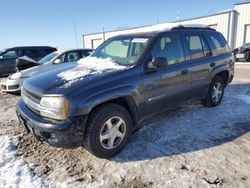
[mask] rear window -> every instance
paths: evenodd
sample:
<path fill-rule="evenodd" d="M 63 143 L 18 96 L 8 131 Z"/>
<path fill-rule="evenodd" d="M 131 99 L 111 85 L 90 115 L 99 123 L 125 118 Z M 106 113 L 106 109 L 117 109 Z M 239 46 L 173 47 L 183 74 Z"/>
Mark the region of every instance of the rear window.
<path fill-rule="evenodd" d="M 45 48 L 44 51 L 48 54 L 55 51 L 57 50 L 54 48 Z"/>
<path fill-rule="evenodd" d="M 221 33 L 211 33 L 210 32 L 209 37 L 213 44 L 212 49 L 212 53 L 217 55 L 222 54 L 229 51 L 230 50 L 226 40 L 225 39 Z"/>

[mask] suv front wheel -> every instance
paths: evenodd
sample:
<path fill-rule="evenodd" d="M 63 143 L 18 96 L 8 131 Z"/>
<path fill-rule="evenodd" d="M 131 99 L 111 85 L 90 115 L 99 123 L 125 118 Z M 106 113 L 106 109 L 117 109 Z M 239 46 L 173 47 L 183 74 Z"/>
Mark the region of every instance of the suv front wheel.
<path fill-rule="evenodd" d="M 213 80 L 211 84 L 210 85 L 209 92 L 208 90 L 207 98 L 203 101 L 205 106 L 210 107 L 214 107 L 220 105 L 221 102 L 223 98 L 224 94 L 224 89 L 225 87 L 223 79 L 219 76 L 216 76 Z"/>
<path fill-rule="evenodd" d="M 119 105 L 115 104 L 108 104 L 98 108 L 90 115 L 90 119 L 87 124 L 85 138 L 85 144 L 86 149 L 96 156 L 102 158 L 109 158 L 118 153 L 124 147 L 128 140 L 131 133 L 132 125 L 132 121 L 131 117 L 129 113 L 126 109 Z"/>

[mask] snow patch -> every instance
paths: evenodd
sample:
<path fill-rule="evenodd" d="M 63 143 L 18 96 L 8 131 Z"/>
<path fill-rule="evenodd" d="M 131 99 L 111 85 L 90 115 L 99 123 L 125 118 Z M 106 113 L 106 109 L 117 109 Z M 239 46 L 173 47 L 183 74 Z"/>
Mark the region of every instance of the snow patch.
<path fill-rule="evenodd" d="M 90 75 L 96 74 L 100 74 L 104 71 L 106 71 L 111 70 L 109 71 L 125 69 L 127 67 L 116 64 L 111 58 L 107 58 L 103 59 L 104 58 L 89 57 L 85 57 L 87 58 L 80 59 L 78 62 L 79 65 L 78 65 L 72 69 L 59 73 L 57 76 L 66 81 L 71 81 L 70 84 L 70 86 L 73 82 L 73 80 L 76 80 L 85 76 Z M 68 83 L 67 86 L 69 85 Z"/>
<path fill-rule="evenodd" d="M 248 95 L 237 95 L 233 98 L 236 98 L 245 102 L 249 104 L 250 104 L 250 96 Z"/>
<path fill-rule="evenodd" d="M 159 31 L 170 30 L 174 28 L 183 26 L 184 27 L 188 28 L 195 27 L 202 28 L 206 28 L 209 26 L 202 24 L 189 24 L 173 23 L 160 23 L 162 24 L 157 24 L 149 26 L 147 26 L 143 27 L 143 32 L 150 32 Z M 133 30 L 136 30 L 132 33 L 137 33 L 137 31 L 136 29 Z M 141 33 L 141 30 L 138 30 L 139 33 L 140 31 Z"/>
<path fill-rule="evenodd" d="M 17 158 L 16 153 L 16 149 L 15 140 L 14 140 L 8 136 L 0 136 L 0 176 L 1 178 L 0 183 L 0 187 L 43 187 L 45 186 L 44 182 L 33 173 L 31 171 L 27 164 L 22 160 Z"/>

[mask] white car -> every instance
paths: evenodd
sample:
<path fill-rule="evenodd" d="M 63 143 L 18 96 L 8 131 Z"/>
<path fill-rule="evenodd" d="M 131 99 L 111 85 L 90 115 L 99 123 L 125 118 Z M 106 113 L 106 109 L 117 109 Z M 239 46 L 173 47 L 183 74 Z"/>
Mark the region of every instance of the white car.
<path fill-rule="evenodd" d="M 82 58 L 86 57 L 93 51 L 89 49 L 74 49 L 76 50 L 59 51 L 53 52 L 49 54 L 43 58 L 37 63 L 41 65 L 39 65 L 19 72 L 17 72 L 9 76 L 6 80 L 1 83 L 1 91 L 6 92 L 11 92 L 16 93 L 20 92 L 23 81 L 28 78 L 32 76 L 40 74 L 45 72 L 50 71 L 55 69 L 66 65 L 69 63 L 77 64 L 77 61 Z"/>

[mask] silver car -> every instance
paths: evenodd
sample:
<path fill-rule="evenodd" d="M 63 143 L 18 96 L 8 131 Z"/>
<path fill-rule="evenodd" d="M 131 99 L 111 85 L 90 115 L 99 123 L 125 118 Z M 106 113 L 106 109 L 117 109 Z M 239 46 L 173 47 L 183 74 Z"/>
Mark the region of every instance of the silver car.
<path fill-rule="evenodd" d="M 32 76 L 40 74 L 54 69 L 57 68 L 68 65 L 68 63 L 78 64 L 77 63 L 77 61 L 82 58 L 86 57 L 93 51 L 89 49 L 76 49 L 74 50 L 69 50 L 65 51 L 61 50 L 62 51 L 56 51 L 49 54 L 43 58 L 37 63 L 40 65 L 18 72 L 17 72 L 11 75 L 5 80 L 1 83 L 1 91 L 6 92 L 12 92 L 17 93 L 15 92 L 20 92 L 23 81 L 28 78 Z"/>

